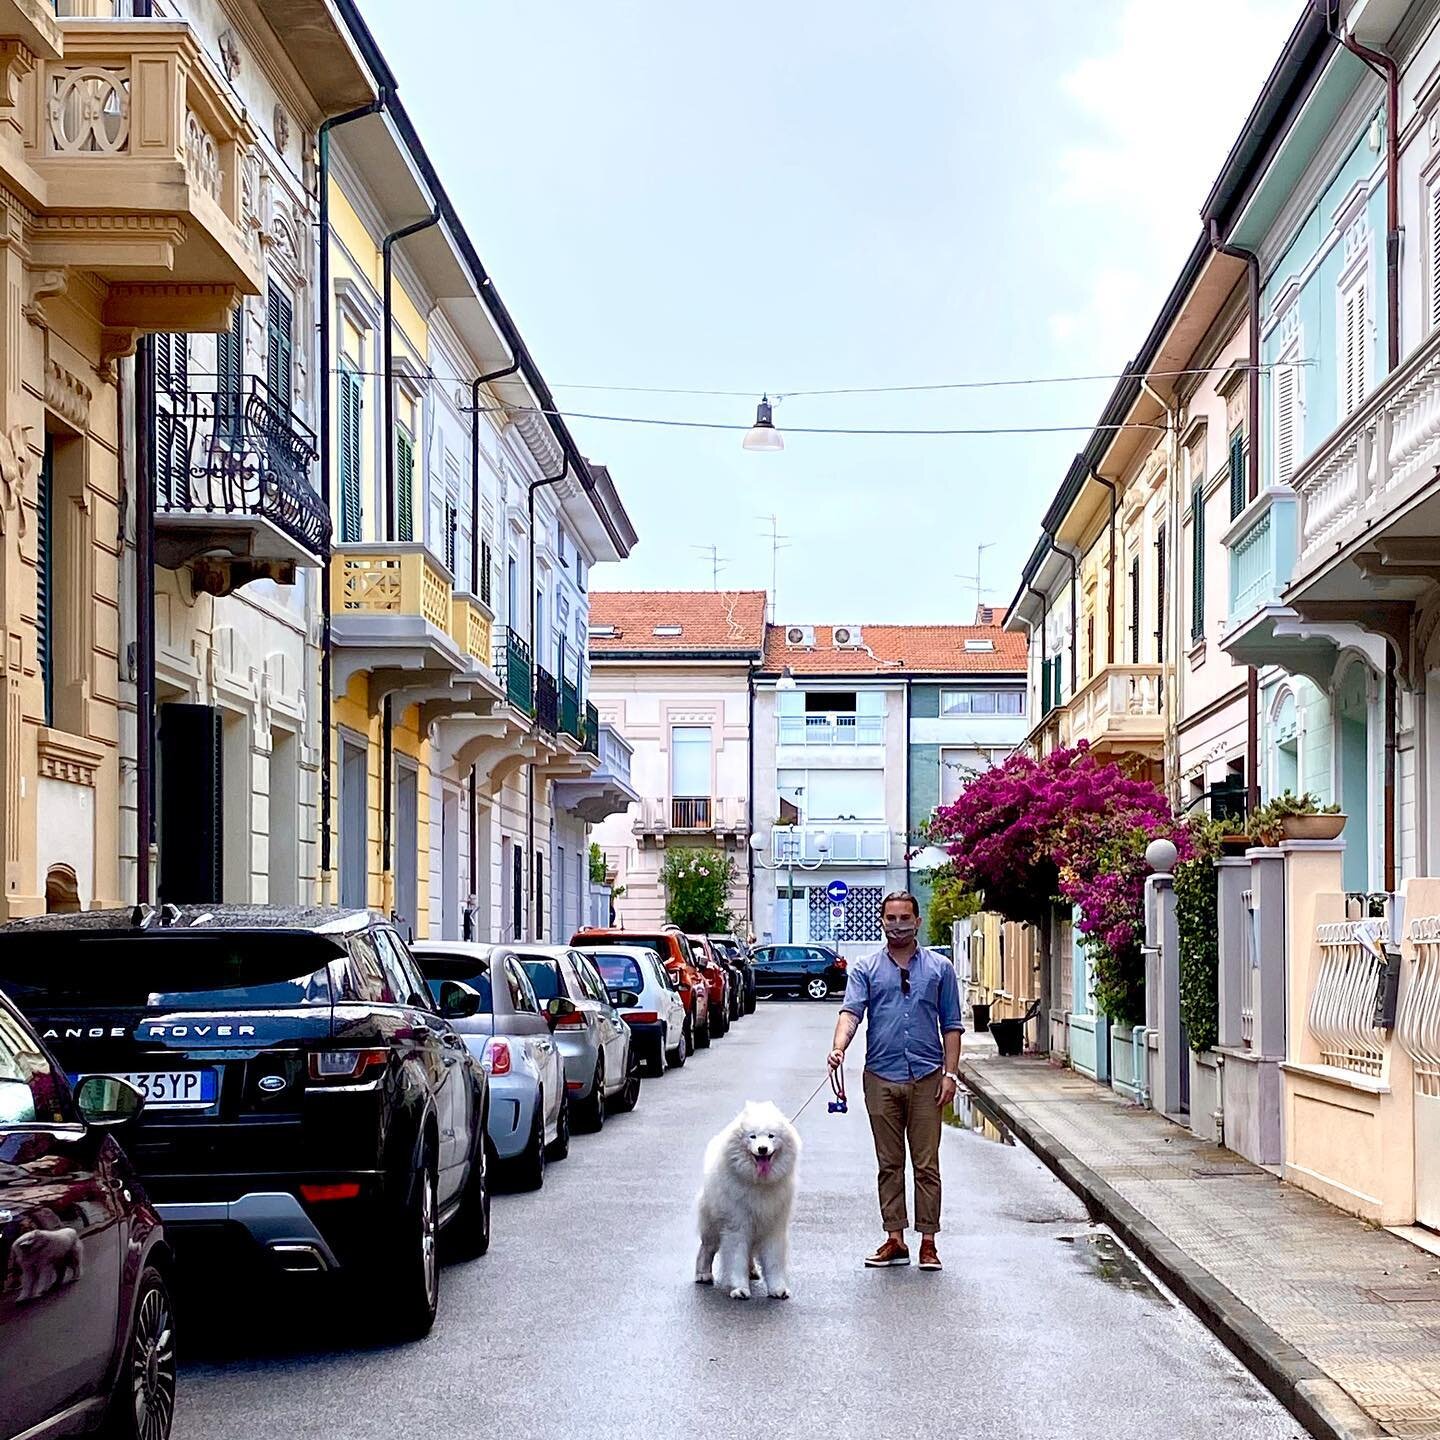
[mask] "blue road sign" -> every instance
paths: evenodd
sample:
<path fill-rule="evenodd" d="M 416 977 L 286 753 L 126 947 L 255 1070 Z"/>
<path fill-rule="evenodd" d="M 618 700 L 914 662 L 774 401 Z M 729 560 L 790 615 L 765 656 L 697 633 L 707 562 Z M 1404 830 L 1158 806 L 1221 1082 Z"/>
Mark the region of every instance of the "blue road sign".
<path fill-rule="evenodd" d="M 832 903 L 838 905 L 843 905 L 848 897 L 848 886 L 844 881 L 836 880 L 829 883 L 826 889 L 827 896 Z"/>

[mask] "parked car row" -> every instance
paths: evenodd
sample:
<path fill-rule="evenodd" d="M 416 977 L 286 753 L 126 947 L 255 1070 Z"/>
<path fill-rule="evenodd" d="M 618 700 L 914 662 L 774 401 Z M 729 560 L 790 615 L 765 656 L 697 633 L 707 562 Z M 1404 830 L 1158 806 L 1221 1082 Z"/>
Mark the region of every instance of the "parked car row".
<path fill-rule="evenodd" d="M 441 1292 L 440 1237 L 461 1258 L 489 1249 L 492 1183 L 542 1186 L 547 1164 L 568 1154 L 571 1128 L 601 1130 L 609 1113 L 635 1109 L 644 1065 L 674 1052 L 677 1064 L 733 1013 L 730 963 L 667 932 L 663 966 L 648 936 L 566 946 L 430 942 L 408 947 L 390 923 L 373 913 L 316 907 L 168 907 L 49 916 L 0 926 L 0 1351 L 0 1437 L 81 1432 L 160 1440 L 169 1435 L 176 1383 L 175 1284 L 226 1266 L 349 1282 L 365 1294 L 374 1323 L 397 1338 L 419 1338 L 433 1326 Z"/>

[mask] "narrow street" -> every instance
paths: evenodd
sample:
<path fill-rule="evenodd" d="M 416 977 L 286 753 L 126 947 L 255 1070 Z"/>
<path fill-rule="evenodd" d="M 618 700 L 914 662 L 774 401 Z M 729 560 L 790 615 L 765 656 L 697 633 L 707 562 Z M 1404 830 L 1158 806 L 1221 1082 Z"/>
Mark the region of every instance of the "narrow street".
<path fill-rule="evenodd" d="M 1026 1150 L 969 1129 L 946 1129 L 942 1162 L 947 1184 L 944 1274 L 864 1271 L 859 1261 L 878 1239 L 869 1126 L 858 1098 L 846 1117 L 828 1115 L 822 1091 L 799 1121 L 806 1147 L 792 1241 L 794 1300 L 737 1302 L 693 1284 L 693 1201 L 705 1141 L 748 1098 L 773 1098 L 791 1114 L 820 1077 L 835 1005 L 773 1001 L 681 1071 L 645 1084 L 636 1114 L 612 1119 L 601 1136 L 580 1136 L 540 1193 L 496 1198 L 494 1248 L 483 1260 L 446 1268 L 439 1324 L 425 1343 L 397 1349 L 366 1346 L 364 1313 L 347 1320 L 327 1305 L 292 1305 L 268 1296 L 238 1312 L 233 1302 L 246 1277 L 206 1277 L 207 1296 L 190 1307 L 175 1434 L 188 1440 L 435 1433 L 510 1437 L 835 1436 L 1089 1434 L 1151 1438 L 1162 1414 L 1167 1440 L 1232 1433 L 1263 1440 L 1300 1435 L 1299 1427 L 1190 1314 L 1169 1300 Z"/>

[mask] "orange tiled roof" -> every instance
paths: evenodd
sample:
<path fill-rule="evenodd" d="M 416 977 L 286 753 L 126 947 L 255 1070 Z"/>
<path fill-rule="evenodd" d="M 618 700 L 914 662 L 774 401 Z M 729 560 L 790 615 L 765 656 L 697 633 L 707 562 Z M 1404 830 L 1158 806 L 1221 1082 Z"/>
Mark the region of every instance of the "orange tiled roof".
<path fill-rule="evenodd" d="M 758 657 L 764 642 L 766 595 L 764 591 L 628 591 L 591 593 L 590 602 L 590 655 L 652 653 L 656 655 L 704 652 Z M 679 626 L 680 634 L 655 635 L 655 628 Z M 595 633 L 607 626 L 615 627 L 613 636 Z"/>
<path fill-rule="evenodd" d="M 1027 667 L 1027 643 L 1023 635 L 1006 632 L 997 625 L 864 625 L 859 627 L 864 648 L 836 647 L 831 626 L 814 625 L 814 646 L 789 644 L 786 636 L 790 626 L 769 625 L 762 671 L 777 674 L 787 665 L 795 675 L 895 674 L 1024 674 Z M 994 650 L 966 650 L 965 640 L 991 642 Z"/>

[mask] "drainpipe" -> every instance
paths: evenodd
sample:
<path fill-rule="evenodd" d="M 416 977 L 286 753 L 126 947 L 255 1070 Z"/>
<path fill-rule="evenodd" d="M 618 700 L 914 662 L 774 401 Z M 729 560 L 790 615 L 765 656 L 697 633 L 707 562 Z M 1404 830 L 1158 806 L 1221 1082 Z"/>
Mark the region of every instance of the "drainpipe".
<path fill-rule="evenodd" d="M 1161 682 L 1164 689 L 1165 750 L 1164 765 L 1167 788 L 1172 804 L 1179 804 L 1178 754 L 1176 750 L 1177 694 L 1181 669 L 1178 663 L 1180 605 L 1176 603 L 1170 607 L 1170 643 L 1165 643 L 1166 615 L 1157 615 L 1157 634 L 1169 659 L 1162 662 Z M 1166 416 L 1167 444 L 1167 476 L 1166 523 L 1170 552 L 1164 561 L 1171 589 L 1179 573 L 1178 476 L 1178 408 L 1172 408 L 1150 384 L 1143 374 L 1140 378 L 1141 389 L 1161 407 Z M 1167 663 L 1172 669 L 1172 682 L 1166 685 L 1164 669 Z M 1158 596 L 1160 608 L 1163 612 L 1167 596 L 1162 589 Z"/>
<path fill-rule="evenodd" d="M 1396 861 L 1396 763 L 1398 716 L 1397 668 L 1394 648 L 1387 641 L 1386 648 L 1384 714 L 1383 806 L 1384 816 L 1383 869 L 1383 889 L 1393 898 L 1397 888 Z"/>
<path fill-rule="evenodd" d="M 527 576 L 529 591 L 529 630 L 532 670 L 532 688 L 536 685 L 540 658 L 539 639 L 535 633 L 537 622 L 535 573 L 535 494 L 538 489 L 560 483 L 570 471 L 570 458 L 567 452 L 561 471 L 555 475 L 530 482 L 527 491 L 528 550 L 529 558 Z M 541 903 L 541 898 L 535 883 L 534 861 L 535 819 L 535 766 L 533 762 L 527 765 L 527 863 L 530 868 L 532 902 L 527 910 L 526 937 L 530 938 L 531 925 Z"/>
<path fill-rule="evenodd" d="M 1259 257 L 1255 252 L 1221 241 L 1218 221 L 1210 221 L 1210 242 L 1218 252 L 1244 262 L 1247 269 L 1248 313 L 1247 317 L 1248 359 L 1247 394 L 1247 425 L 1250 441 L 1247 458 L 1247 499 L 1252 502 L 1259 496 L 1260 357 L 1261 353 L 1261 281 Z M 1246 697 L 1247 791 L 1247 810 L 1252 813 L 1260 807 L 1258 716 L 1258 669 L 1252 665 L 1247 667 Z"/>
<path fill-rule="evenodd" d="M 387 234 L 382 241 L 382 259 L 383 383 L 384 474 L 386 489 L 386 539 L 393 543 L 396 539 L 396 499 L 393 353 L 393 248 L 400 241 L 439 223 L 442 216 L 436 207 L 428 217 Z"/>
<path fill-rule="evenodd" d="M 154 519 L 156 479 L 153 440 L 155 413 L 154 339 L 146 334 L 137 341 L 135 397 L 137 421 L 135 439 L 137 480 L 136 489 L 136 622 L 137 626 L 136 751 L 137 800 L 136 805 L 137 903 L 143 906 L 151 901 L 150 853 L 153 830 L 155 725 L 155 638 Z"/>
<path fill-rule="evenodd" d="M 756 934 L 754 919 L 755 852 L 750 842 L 754 832 L 755 752 L 755 665 L 753 661 L 747 666 L 747 761 L 749 777 L 746 800 L 747 818 L 746 852 L 747 860 L 747 912 L 750 932 Z"/>
<path fill-rule="evenodd" d="M 480 546 L 479 531 L 481 508 L 480 420 L 480 393 L 483 385 L 515 373 L 519 368 L 520 362 L 518 358 L 508 366 L 476 377 L 472 382 L 472 432 L 471 521 L 472 540 L 471 571 L 471 593 L 477 597 L 481 594 L 480 573 Z"/>
<path fill-rule="evenodd" d="M 1102 476 L 1092 464 L 1090 470 L 1091 478 L 1108 490 L 1110 498 L 1108 530 L 1109 538 L 1109 550 L 1107 568 L 1107 664 L 1113 665 L 1115 661 L 1116 599 L 1115 579 L 1116 571 L 1116 533 L 1118 502 L 1118 483 Z"/>
<path fill-rule="evenodd" d="M 335 128 L 383 110 L 387 96 L 383 90 L 377 101 L 323 121 L 318 131 L 319 277 L 319 345 L 320 365 L 319 410 L 320 497 L 329 512 L 332 505 L 331 401 L 332 363 L 330 221 L 329 208 L 330 132 Z M 320 874 L 323 887 L 332 867 L 332 747 L 333 679 L 331 671 L 332 639 L 331 553 L 327 545 L 321 567 L 320 780 Z"/>

